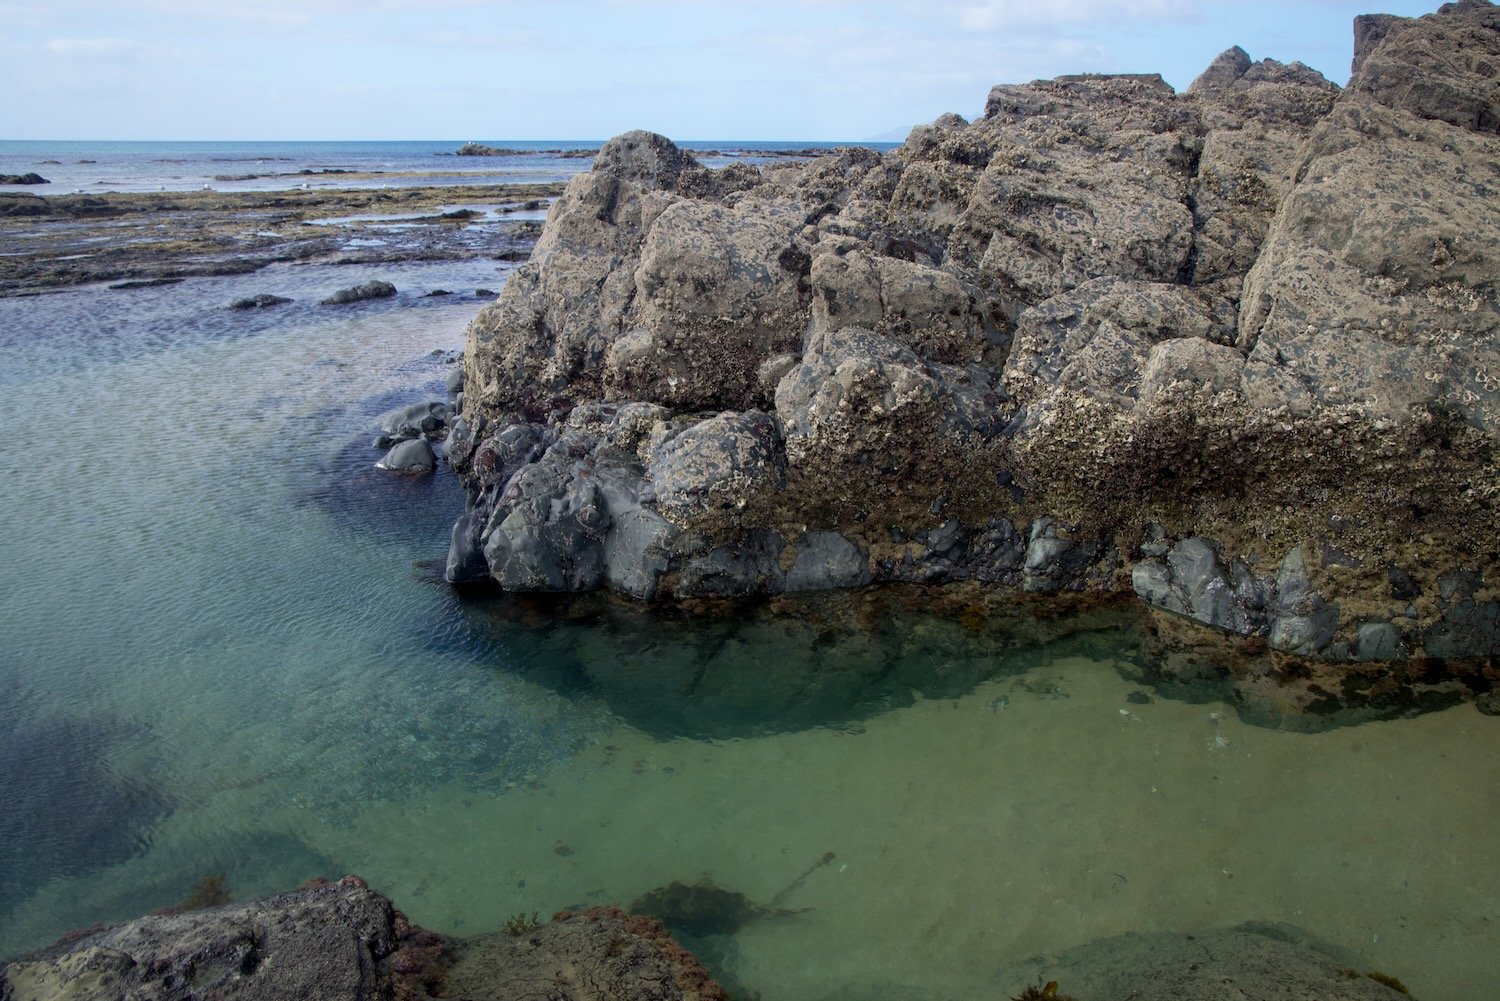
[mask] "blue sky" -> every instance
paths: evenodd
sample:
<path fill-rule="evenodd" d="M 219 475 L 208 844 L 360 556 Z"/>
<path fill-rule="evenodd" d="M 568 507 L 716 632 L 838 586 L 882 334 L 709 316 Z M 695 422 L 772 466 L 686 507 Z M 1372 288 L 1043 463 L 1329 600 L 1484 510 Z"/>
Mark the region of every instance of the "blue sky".
<path fill-rule="evenodd" d="M 1197 0 L 738 0 L 727 4 L 678 0 L 554 0 L 548 3 L 492 0 L 0 0 L 0 139 L 593 139 L 643 127 L 680 139 L 867 139 L 954 111 L 971 118 L 982 109 L 989 86 L 1077 72 L 1158 72 L 1181 90 L 1222 50 L 1238 43 L 1255 58 L 1304 61 L 1342 85 L 1348 77 L 1352 18 L 1371 6 L 1339 0 L 1246 3 Z M 1439 3 L 1389 0 L 1375 10 L 1412 16 L 1434 11 Z"/>

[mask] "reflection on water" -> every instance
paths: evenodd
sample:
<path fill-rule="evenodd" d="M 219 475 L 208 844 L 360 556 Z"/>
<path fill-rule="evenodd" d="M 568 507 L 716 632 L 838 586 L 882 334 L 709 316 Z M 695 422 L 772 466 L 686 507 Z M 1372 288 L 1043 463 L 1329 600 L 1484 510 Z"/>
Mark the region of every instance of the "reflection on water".
<path fill-rule="evenodd" d="M 1032 670 L 1062 656 L 1090 656 L 1107 661 L 1135 658 L 1139 612 L 1133 603 L 1075 599 L 1073 614 L 1057 615 L 1059 597 L 1038 601 L 1020 593 L 960 587 L 945 590 L 893 586 L 846 593 L 781 596 L 762 601 L 701 603 L 689 610 L 647 606 L 606 595 L 490 595 L 465 602 L 476 631 L 526 637 L 521 644 L 533 654 L 508 663 L 509 672 L 559 692 L 600 698 L 614 715 L 658 739 L 721 739 L 765 735 L 817 726 L 850 726 L 869 716 L 913 704 L 917 699 L 958 697 L 970 693 L 982 681 Z"/>
<path fill-rule="evenodd" d="M 0 955 L 39 945 L 68 929 L 176 903 L 206 873 L 224 873 L 236 898 L 286 889 L 313 875 L 359 871 L 420 923 L 460 936 L 494 929 L 515 913 L 642 899 L 661 887 L 712 885 L 733 894 L 734 922 L 698 927 L 694 945 L 749 998 L 1002 996 L 1004 970 L 1030 957 L 1128 931 L 1190 930 L 1276 920 L 1308 929 L 1405 980 L 1420 997 L 1483 997 L 1500 972 L 1491 946 L 1500 914 L 1500 870 L 1493 857 L 1500 761 L 1492 721 L 1467 707 L 1309 734 L 1247 725 L 1213 688 L 1168 698 L 1141 683 L 1153 667 L 1132 608 L 1082 603 L 1072 609 L 984 590 L 884 590 L 679 611 L 646 608 L 602 596 L 567 600 L 453 593 L 425 562 L 441 556 L 460 494 L 451 479 L 401 480 L 374 473 L 374 419 L 388 408 L 439 393 L 474 302 L 400 301 L 343 311 L 291 308 L 242 317 L 223 305 L 241 294 L 290 291 L 305 301 L 368 276 L 314 268 L 196 281 L 120 299 L 85 290 L 0 304 L 0 422 L 46 432 L 0 458 L 6 647 L 0 651 Z M 412 267 L 398 285 L 472 287 L 495 280 L 471 264 Z"/>

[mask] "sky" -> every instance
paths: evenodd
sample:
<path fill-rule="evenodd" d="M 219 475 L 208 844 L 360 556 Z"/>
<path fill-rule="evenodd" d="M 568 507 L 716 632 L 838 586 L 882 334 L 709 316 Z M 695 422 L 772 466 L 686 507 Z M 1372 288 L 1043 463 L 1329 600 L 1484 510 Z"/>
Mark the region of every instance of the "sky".
<path fill-rule="evenodd" d="M 550 0 L 0 0 L 0 139 L 439 139 L 443 140 L 600 139 L 641 127 L 679 139 L 856 140 L 903 138 L 909 127 L 948 112 L 977 117 L 991 86 L 1082 72 L 1156 72 L 1181 91 L 1222 51 L 1237 43 L 1256 59 L 1301 60 L 1341 85 L 1348 81 L 1353 17 L 1379 1 L 1030 0 Z M 1386 0 L 1374 9 L 1412 17 L 1436 10 L 1439 1 Z"/>

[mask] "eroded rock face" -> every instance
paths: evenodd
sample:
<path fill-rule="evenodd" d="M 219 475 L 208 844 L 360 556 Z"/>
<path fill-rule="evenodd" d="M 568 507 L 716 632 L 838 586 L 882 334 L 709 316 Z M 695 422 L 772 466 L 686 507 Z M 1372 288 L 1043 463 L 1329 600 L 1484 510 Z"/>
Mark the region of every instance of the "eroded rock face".
<path fill-rule="evenodd" d="M 1500 555 L 1495 437 L 1500 419 L 1500 120 L 1496 119 L 1500 15 L 1492 4 L 1465 1 L 1418 20 L 1369 16 L 1356 22 L 1355 77 L 1343 91 L 1311 70 L 1228 50 L 1182 95 L 1154 76 L 1081 76 L 994 88 L 980 120 L 944 115 L 888 155 L 849 149 L 808 162 L 707 171 L 662 137 L 634 132 L 611 141 L 555 205 L 534 256 L 470 328 L 465 385 L 466 445 L 449 443 L 473 500 L 449 564 L 469 576 L 487 571 L 507 587 L 612 588 L 643 598 L 843 587 L 868 581 L 978 579 L 1041 591 L 1130 588 L 1157 609 L 1256 639 L 1283 653 L 1357 663 L 1394 657 L 1495 655 Z"/>

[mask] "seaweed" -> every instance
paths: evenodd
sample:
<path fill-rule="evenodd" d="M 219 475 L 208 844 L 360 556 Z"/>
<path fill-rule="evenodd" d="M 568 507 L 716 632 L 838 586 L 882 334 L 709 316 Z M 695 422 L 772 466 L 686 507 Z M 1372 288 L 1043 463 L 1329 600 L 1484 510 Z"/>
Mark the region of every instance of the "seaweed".
<path fill-rule="evenodd" d="M 204 909 L 229 903 L 231 899 L 224 873 L 205 874 L 191 889 L 188 894 L 175 908 L 178 912 Z"/>

